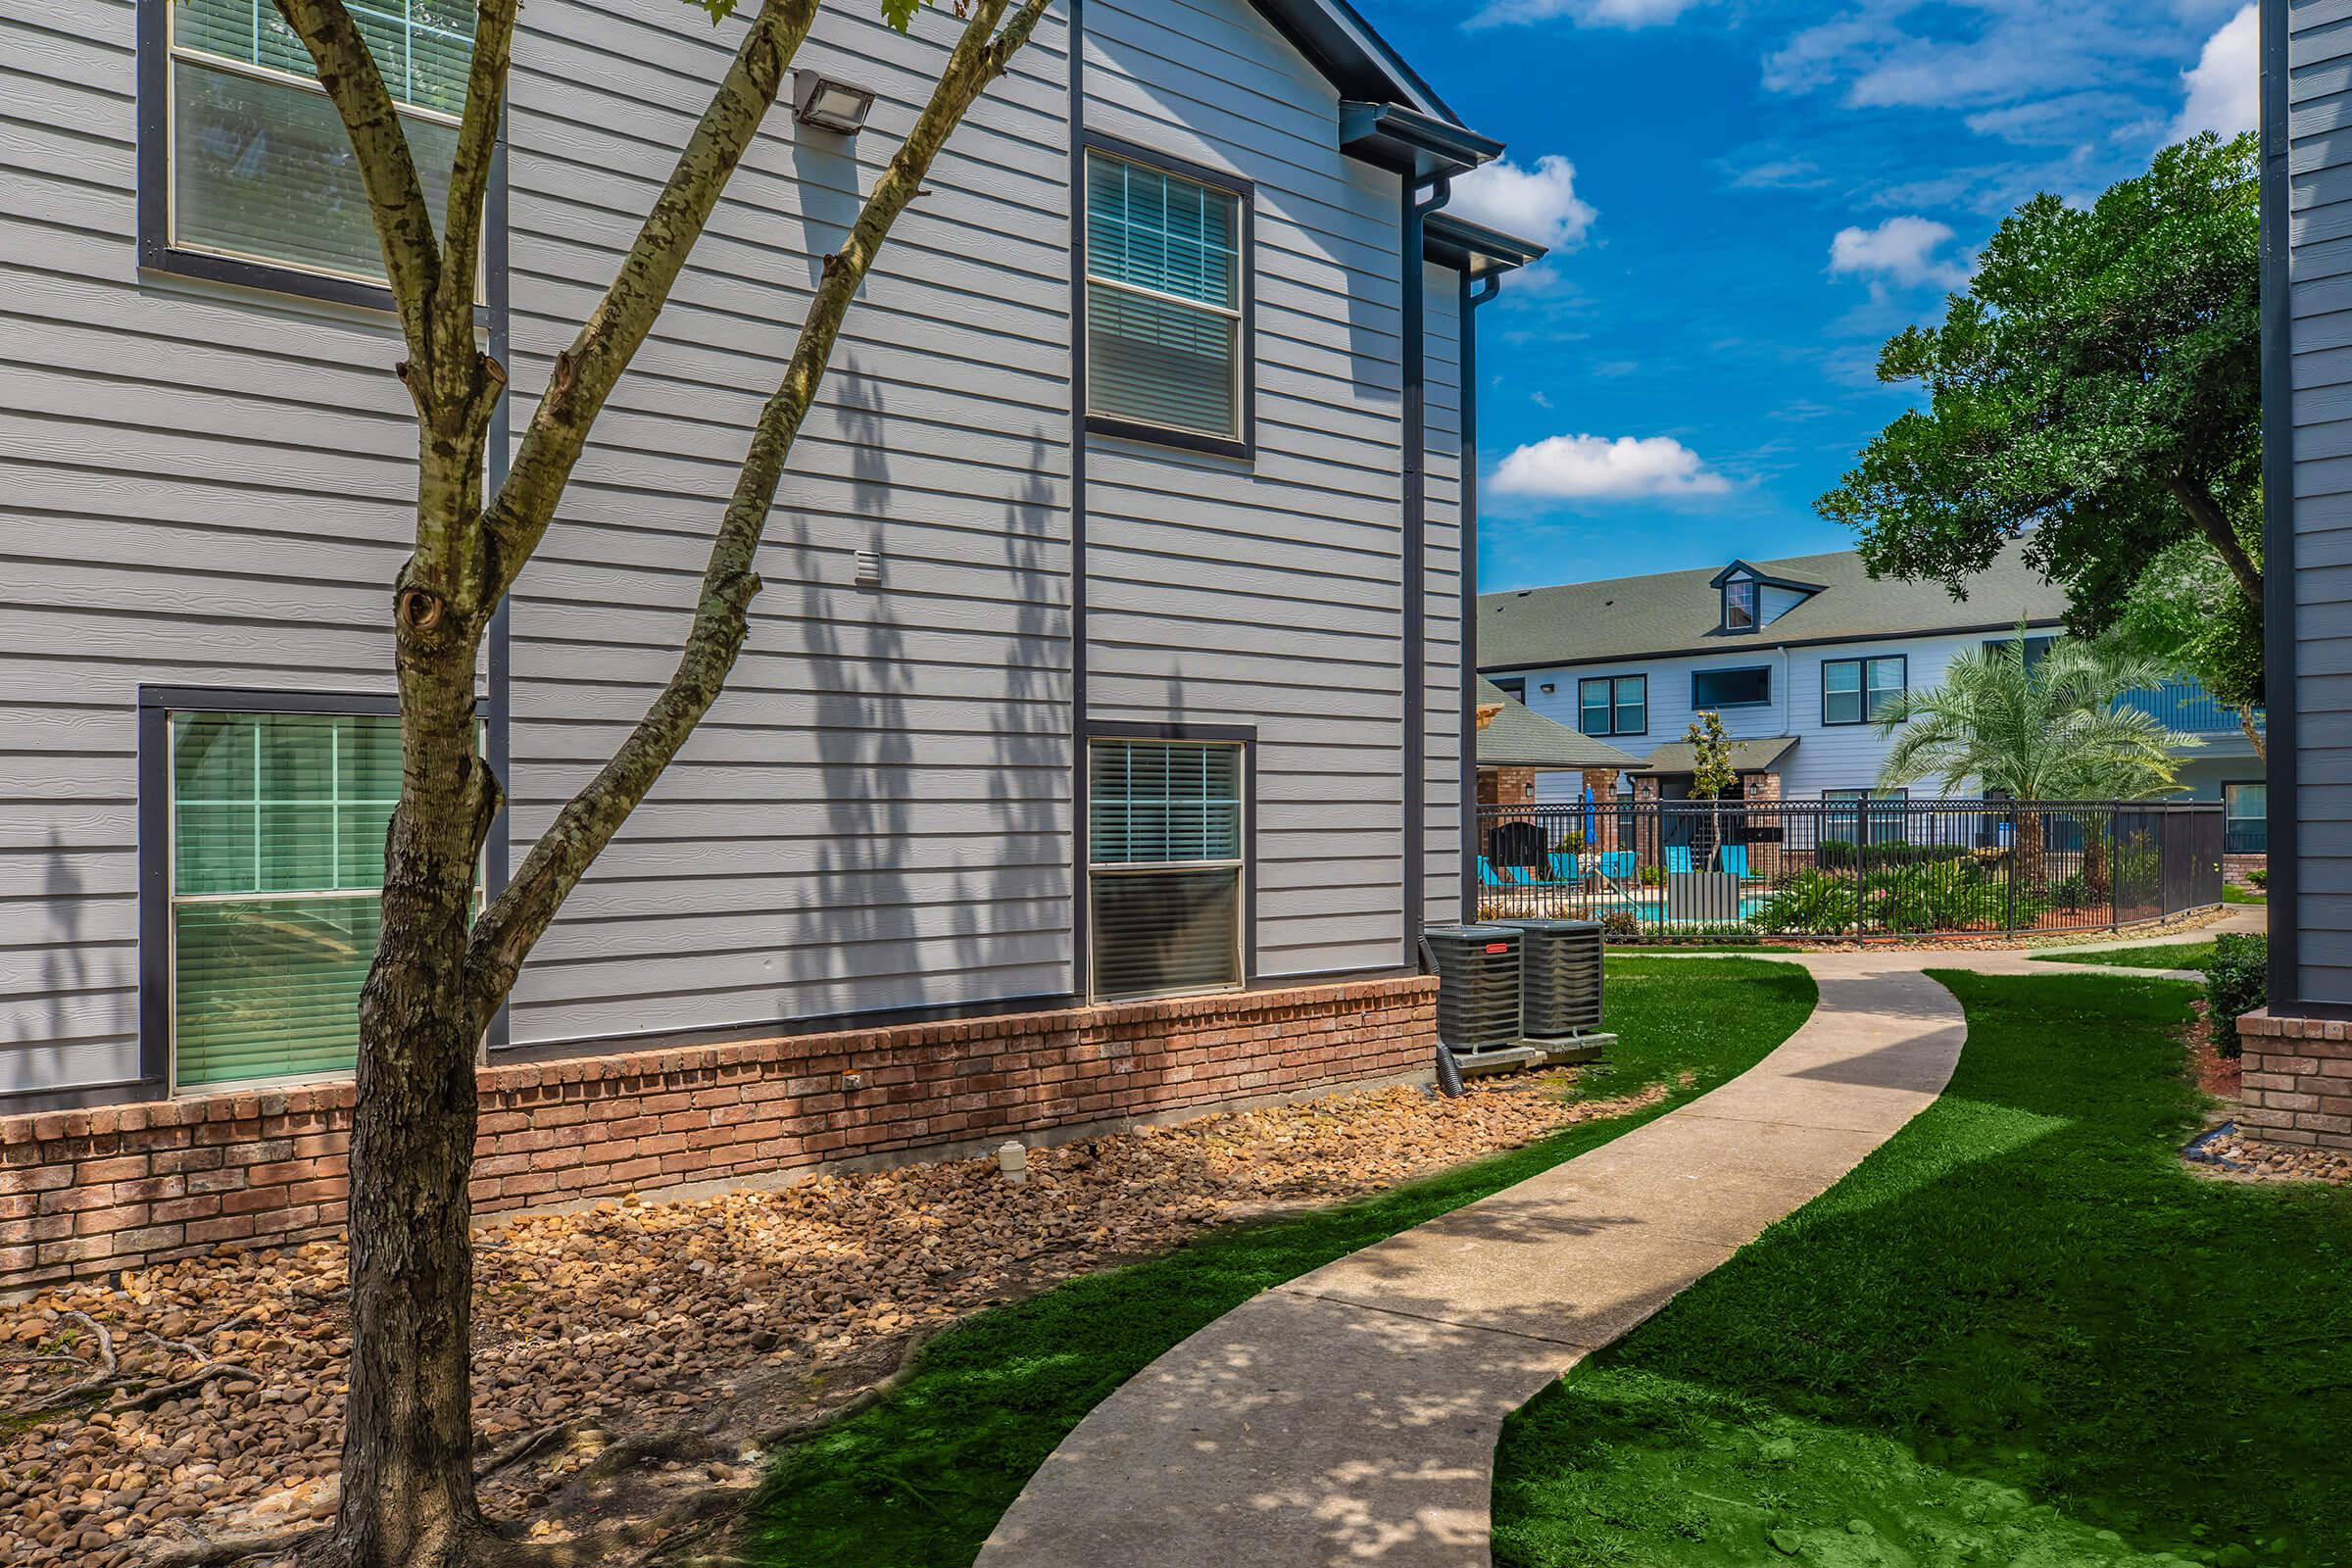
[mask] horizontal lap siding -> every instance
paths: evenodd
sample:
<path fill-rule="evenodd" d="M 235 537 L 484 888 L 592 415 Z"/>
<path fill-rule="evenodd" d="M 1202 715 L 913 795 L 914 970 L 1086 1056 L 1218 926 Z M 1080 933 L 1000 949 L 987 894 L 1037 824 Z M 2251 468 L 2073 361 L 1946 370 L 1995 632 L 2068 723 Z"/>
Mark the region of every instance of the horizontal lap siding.
<path fill-rule="evenodd" d="M 1459 273 L 1444 268 L 1425 268 L 1427 341 L 1425 363 L 1425 603 L 1426 683 L 1424 920 L 1433 923 L 1456 922 L 1462 914 L 1460 858 L 1462 795 L 1461 579 L 1460 525 L 1462 496 Z"/>
<path fill-rule="evenodd" d="M 1736 740 L 1796 736 L 1798 744 L 1778 763 L 1785 797 L 1817 797 L 1825 791 L 1873 788 L 1889 744 L 1873 724 L 1832 725 L 1823 723 L 1822 667 L 1825 662 L 1900 656 L 1906 659 L 1908 688 L 1916 692 L 1942 684 L 1952 658 L 2001 634 L 1988 633 L 1869 640 L 1840 645 L 1781 649 L 1770 641 L 1769 626 L 1761 644 L 1691 657 L 1527 671 L 1527 703 L 1537 711 L 1574 729 L 1579 724 L 1577 681 L 1597 676 L 1645 674 L 1649 683 L 1648 729 L 1642 737 L 1612 737 L 1609 742 L 1639 760 L 1665 743 L 1683 741 L 1693 718 L 1691 676 L 1696 671 L 1764 666 L 1773 672 L 1770 706 L 1720 710 L 1726 732 Z M 1550 773 L 1538 776 L 1538 800 L 1562 803 L 1577 798 L 1583 787 L 1580 774 Z M 1916 796 L 1942 795 L 1940 786 L 1932 782 L 1911 787 Z M 1983 604 L 1987 623 L 2000 617 L 2003 608 Z"/>
<path fill-rule="evenodd" d="M 512 1040 L 534 1045 L 1069 992 L 1070 811 L 1066 31 L 1056 15 L 957 131 L 859 294 L 785 476 L 762 550 L 749 640 L 724 695 L 543 941 L 514 997 Z M 778 384 L 821 264 L 920 108 L 956 24 L 930 7 L 904 38 L 859 12 L 828 11 L 797 63 L 877 92 L 867 128 L 854 143 L 772 114 L 578 469 L 562 516 L 518 588 L 513 619 L 514 856 L 595 770 L 668 675 L 690 619 L 706 552 L 760 404 Z M 741 30 L 602 0 L 547 0 L 527 11 L 516 54 L 513 175 L 514 421 L 612 270 Z M 858 551 L 880 553 L 880 587 L 856 586 Z"/>
<path fill-rule="evenodd" d="M 1397 180 L 1346 159 L 1336 149 L 1337 99 L 1329 85 L 1242 0 L 1141 5 L 1137 0 L 1086 0 L 1083 82 L 1085 127 L 1254 181 L 1256 456 L 1247 463 L 1098 436 L 1087 448 L 1088 708 L 1094 718 L 1250 724 L 1257 726 L 1257 958 L 1263 977 L 1396 964 L 1402 944 L 1403 688 Z"/>
<path fill-rule="evenodd" d="M 2308 1 L 2290 8 L 2290 288 L 2295 482 L 2298 775 L 2294 815 L 2302 860 L 2298 905 L 2302 1001 L 2352 1004 L 2352 7 Z"/>
<path fill-rule="evenodd" d="M 135 707 L 140 684 L 389 691 L 390 639 L 381 628 L 386 589 L 405 553 L 413 497 L 414 427 L 408 400 L 388 370 L 401 352 L 382 318 L 139 274 L 136 264 L 134 8 L 125 0 L 66 0 L 0 13 L 0 572 L 11 588 L 0 610 L 0 1093 L 119 1083 L 137 1077 Z"/>

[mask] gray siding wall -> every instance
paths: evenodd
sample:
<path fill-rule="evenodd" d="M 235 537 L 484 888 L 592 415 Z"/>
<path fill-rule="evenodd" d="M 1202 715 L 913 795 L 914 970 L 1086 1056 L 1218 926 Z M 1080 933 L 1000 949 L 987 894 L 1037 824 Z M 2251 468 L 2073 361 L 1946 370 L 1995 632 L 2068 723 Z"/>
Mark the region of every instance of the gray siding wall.
<path fill-rule="evenodd" d="M 771 515 L 750 639 L 724 696 L 551 929 L 517 989 L 511 1027 L 518 1046 L 1069 992 L 1071 889 L 1066 26 L 1056 12 L 958 130 L 854 309 Z M 866 131 L 854 142 L 772 115 L 580 466 L 561 518 L 522 580 L 514 609 L 514 829 L 517 853 L 612 751 L 674 665 L 713 529 L 760 404 L 778 384 L 820 266 L 919 110 L 956 25 L 946 8 L 926 8 L 904 38 L 858 8 L 830 8 L 797 63 L 878 91 Z M 512 168 L 514 335 L 516 386 L 537 388 L 627 245 L 740 32 L 625 0 L 538 0 L 516 50 Z M 880 587 L 855 586 L 858 550 L 880 553 Z"/>
<path fill-rule="evenodd" d="M 414 413 L 388 369 L 399 349 L 382 318 L 138 274 L 135 245 L 134 7 L 125 0 L 61 0 L 0 11 L 0 577 L 8 586 L 0 606 L 0 1093 L 136 1079 L 135 693 L 140 683 L 390 691 L 384 590 L 404 554 L 413 495 Z"/>
<path fill-rule="evenodd" d="M 1088 705 L 1092 718 L 1257 724 L 1257 959 L 1263 977 L 1397 964 L 1401 955 L 1403 713 L 1399 200 L 1397 177 L 1345 158 L 1336 148 L 1337 94 L 1244 0 L 1086 0 L 1083 82 L 1085 127 L 1255 181 L 1256 456 L 1249 463 L 1097 436 L 1087 443 Z"/>
<path fill-rule="evenodd" d="M 843 1011 L 999 1001 L 1073 990 L 1068 29 L 1060 7 L 957 135 L 864 292 L 777 502 L 750 641 L 726 696 L 549 932 L 514 1000 L 516 1046 L 759 1026 Z M 391 324 L 377 314 L 141 274 L 135 258 L 134 8 L 127 0 L 64 0 L 0 15 L 0 1093 L 118 1084 L 137 1077 L 136 689 L 142 684 L 388 693 L 384 596 L 410 536 L 414 431 Z M 1097 717 L 1252 723 L 1259 729 L 1259 968 L 1267 976 L 1394 965 L 1401 955 L 1403 682 L 1426 681 L 1429 916 L 1456 908 L 1458 394 L 1452 274 L 1430 270 L 1427 648 L 1402 648 L 1397 179 L 1337 153 L 1335 93 L 1242 1 L 1088 3 L 1086 123 L 1256 181 L 1257 457 L 1246 465 L 1106 440 L 1089 449 L 1092 710 Z M 599 432 L 512 610 L 514 855 L 618 742 L 674 663 L 709 541 L 759 402 L 773 388 L 818 266 L 916 109 L 953 19 L 932 7 L 905 39 L 856 11 L 830 12 L 802 59 L 879 92 L 856 149 L 775 114 Z M 740 29 L 618 0 L 537 0 L 517 40 L 510 155 L 513 426 L 624 248 Z M 880 554 L 880 587 L 855 585 L 856 551 Z"/>
<path fill-rule="evenodd" d="M 1425 268 L 1427 342 L 1425 360 L 1425 678 L 1426 685 L 1424 922 L 1452 923 L 1461 917 L 1460 841 L 1462 816 L 1461 727 L 1461 599 L 1462 413 L 1459 274 L 1444 268 Z"/>
<path fill-rule="evenodd" d="M 2302 0 L 2290 6 L 2288 107 L 2291 153 L 2289 248 L 2293 407 L 2297 788 L 2293 805 L 2299 839 L 2300 1001 L 2352 1005 L 2352 0 Z"/>

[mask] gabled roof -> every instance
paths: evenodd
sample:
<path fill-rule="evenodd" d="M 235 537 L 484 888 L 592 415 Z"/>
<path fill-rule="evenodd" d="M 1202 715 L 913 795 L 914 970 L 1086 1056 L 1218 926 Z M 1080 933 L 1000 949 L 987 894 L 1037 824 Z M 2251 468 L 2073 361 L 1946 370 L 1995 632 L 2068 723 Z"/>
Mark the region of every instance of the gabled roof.
<path fill-rule="evenodd" d="M 1736 560 L 1709 580 L 1709 586 L 1720 589 L 1735 576 L 1743 576 L 1760 584 L 1776 586 L 1806 593 L 1821 591 L 1825 585 L 1776 575 L 1762 567 L 1741 560 Z"/>
<path fill-rule="evenodd" d="M 2066 594 L 2024 563 L 2021 545 L 2013 545 L 1985 571 L 1968 580 L 1966 600 L 1954 600 L 1939 583 L 1871 579 L 1856 551 L 1764 561 L 1752 568 L 1769 578 L 1819 589 L 1780 617 L 1749 632 L 1722 629 L 1719 571 L 1704 568 L 1480 596 L 1476 661 L 1483 671 L 1615 662 L 1695 654 L 1746 655 L 1778 647 L 1963 632 L 1995 633 L 2025 620 L 2035 626 L 2055 625 L 2066 612 Z"/>
<path fill-rule="evenodd" d="M 1481 708 L 1499 706 L 1499 712 L 1477 733 L 1477 760 L 1480 767 L 1513 766 L 1545 769 L 1608 768 L 1620 771 L 1637 766 L 1636 759 L 1614 747 L 1538 713 L 1482 678 L 1478 684 L 1478 703 Z"/>
<path fill-rule="evenodd" d="M 1795 737 L 1782 737 L 1732 740 L 1727 748 L 1735 770 L 1746 772 L 1770 769 L 1799 743 Z M 1630 770 L 1644 776 L 1665 776 L 1692 773 L 1696 766 L 1695 746 L 1687 740 L 1664 743 Z"/>

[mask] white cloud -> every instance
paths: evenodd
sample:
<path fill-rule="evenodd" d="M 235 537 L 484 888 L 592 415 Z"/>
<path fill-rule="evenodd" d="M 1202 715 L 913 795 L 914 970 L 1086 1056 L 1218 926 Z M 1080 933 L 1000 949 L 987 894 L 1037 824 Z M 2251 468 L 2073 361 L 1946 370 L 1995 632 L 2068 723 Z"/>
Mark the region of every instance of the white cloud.
<path fill-rule="evenodd" d="M 1911 215 L 1886 219 L 1875 228 L 1848 227 L 1839 231 L 1833 240 L 1829 271 L 1834 275 L 1849 274 L 1889 279 L 1908 287 L 1931 283 L 1950 289 L 1965 286 L 1970 270 L 1941 257 L 1943 248 L 1955 235 L 1947 224 Z"/>
<path fill-rule="evenodd" d="M 1492 0 L 1465 24 L 1473 28 L 1535 24 L 1567 18 L 1584 26 L 1612 26 L 1632 28 L 1674 23 L 1685 12 L 1706 4 L 1711 0 Z"/>
<path fill-rule="evenodd" d="M 1446 210 L 1458 217 L 1559 251 L 1579 244 L 1598 214 L 1575 194 L 1575 166 L 1557 154 L 1541 157 L 1531 171 L 1505 160 L 1490 164 L 1454 180 Z"/>
<path fill-rule="evenodd" d="M 2248 3 L 2206 41 L 2197 66 L 2183 74 L 2188 98 L 2171 129 L 2171 139 L 2182 140 L 2208 129 L 2229 137 L 2256 127 L 2259 118 L 2259 25 L 2257 5 Z"/>
<path fill-rule="evenodd" d="M 1501 462 L 1491 483 L 1497 494 L 1546 499 L 1599 501 L 1714 496 L 1730 491 L 1732 482 L 1708 468 L 1698 455 L 1669 436 L 1614 438 L 1583 434 L 1552 437 L 1516 449 Z"/>
<path fill-rule="evenodd" d="M 1801 189 L 1818 188 L 1830 182 L 1810 160 L 1797 158 L 1769 161 L 1741 170 L 1730 182 L 1735 188 L 1753 189 Z"/>

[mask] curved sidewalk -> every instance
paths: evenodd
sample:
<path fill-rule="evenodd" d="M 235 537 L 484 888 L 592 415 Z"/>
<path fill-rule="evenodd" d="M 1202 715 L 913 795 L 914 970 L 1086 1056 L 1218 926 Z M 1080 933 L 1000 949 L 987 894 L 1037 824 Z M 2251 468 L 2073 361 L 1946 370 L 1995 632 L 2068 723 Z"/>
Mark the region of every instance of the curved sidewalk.
<path fill-rule="evenodd" d="M 1966 1037 L 1959 1004 L 1921 970 L 1952 964 L 1952 955 L 1859 953 L 1803 957 L 1821 992 L 1811 1018 L 1752 1070 L 1685 1106 L 1545 1173 L 1339 1260 L 1253 1298 L 1172 1348 L 1091 1412 L 1031 1479 L 979 1556 L 981 1568 L 1199 1568 L 1226 1563 L 1236 1568 L 1483 1568 L 1488 1563 L 1492 1461 L 1502 1419 L 1590 1351 L 1618 1338 L 1785 1214 L 1825 1191 L 1940 1093 Z"/>

